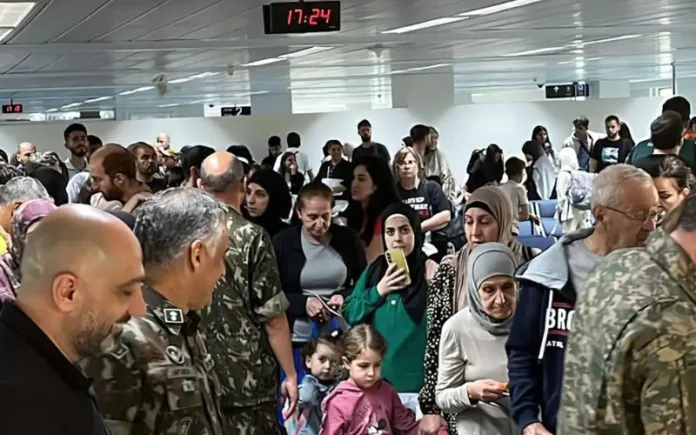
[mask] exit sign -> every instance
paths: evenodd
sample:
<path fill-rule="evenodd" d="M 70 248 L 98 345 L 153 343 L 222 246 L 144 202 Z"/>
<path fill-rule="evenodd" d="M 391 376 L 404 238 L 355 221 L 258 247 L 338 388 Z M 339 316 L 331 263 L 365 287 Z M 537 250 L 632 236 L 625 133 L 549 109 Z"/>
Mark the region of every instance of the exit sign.
<path fill-rule="evenodd" d="M 2 105 L 2 113 L 4 114 L 19 113 L 23 113 L 23 105 L 21 104 L 11 104 L 7 105 Z"/>

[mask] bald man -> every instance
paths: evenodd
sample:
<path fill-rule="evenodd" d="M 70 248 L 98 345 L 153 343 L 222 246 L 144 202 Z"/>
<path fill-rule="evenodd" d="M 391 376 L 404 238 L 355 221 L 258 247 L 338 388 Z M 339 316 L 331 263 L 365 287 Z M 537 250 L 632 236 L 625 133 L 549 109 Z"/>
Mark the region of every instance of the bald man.
<path fill-rule="evenodd" d="M 162 151 L 166 150 L 170 148 L 170 138 L 168 134 L 166 133 L 161 133 L 157 136 L 156 141 L 156 145 L 158 149 Z"/>
<path fill-rule="evenodd" d="M 132 316 L 145 314 L 145 307 L 140 288 L 144 276 L 139 243 L 127 226 L 116 218 L 87 205 L 65 205 L 43 219 L 28 236 L 21 264 L 23 279 L 16 301 L 5 301 L 0 316 L 0 432 L 4 435 L 42 434 L 77 435 L 108 434 L 107 429 L 100 415 L 91 390 L 91 382 L 76 365 L 83 359 L 102 353 L 103 346 L 109 346 L 121 331 L 121 326 Z"/>
<path fill-rule="evenodd" d="M 276 399 L 278 362 L 286 375 L 282 392 L 290 398 L 291 409 L 295 408 L 298 398 L 297 375 L 294 367 L 291 336 L 286 313 L 289 303 L 281 287 L 277 264 L 270 238 L 262 228 L 244 219 L 241 213 L 241 205 L 245 195 L 244 168 L 240 160 L 225 151 L 212 154 L 202 162 L 199 186 L 232 209 L 227 215 L 227 228 L 229 232 L 229 249 L 225 252 L 225 277 L 218 282 L 211 307 L 203 313 L 206 327 L 207 344 L 215 361 L 215 368 L 223 387 L 221 410 L 230 427 L 229 435 L 274 435 L 284 433 L 277 420 Z M 240 358 L 242 348 L 244 357 Z"/>
<path fill-rule="evenodd" d="M 27 142 L 23 142 L 18 145 L 16 156 L 18 163 L 22 166 L 26 166 L 28 162 L 30 157 L 37 151 L 36 147 L 33 143 Z"/>
<path fill-rule="evenodd" d="M 136 161 L 133 154 L 119 144 L 108 144 L 94 152 L 90 159 L 88 167 L 94 188 L 103 195 L 106 201 L 120 201 L 123 205 L 122 211 L 132 213 L 143 202 L 152 197 L 150 190 L 147 185 L 138 181 L 136 177 Z"/>
<path fill-rule="evenodd" d="M 124 328 L 119 348 L 99 358 L 91 359 L 85 366 L 85 372 L 92 377 L 100 409 L 114 435 L 162 435 L 177 434 L 200 435 L 221 435 L 230 433 L 223 429 L 224 422 L 219 412 L 219 383 L 213 369 L 213 360 L 206 348 L 199 329 L 200 318 L 196 313 L 210 304 L 215 284 L 224 272 L 223 257 L 227 248 L 228 235 L 225 226 L 225 211 L 217 201 L 199 190 L 191 188 L 180 188 L 163 191 L 139 208 L 134 231 L 141 244 L 146 277 L 143 294 L 147 307 L 146 316 L 131 320 Z"/>

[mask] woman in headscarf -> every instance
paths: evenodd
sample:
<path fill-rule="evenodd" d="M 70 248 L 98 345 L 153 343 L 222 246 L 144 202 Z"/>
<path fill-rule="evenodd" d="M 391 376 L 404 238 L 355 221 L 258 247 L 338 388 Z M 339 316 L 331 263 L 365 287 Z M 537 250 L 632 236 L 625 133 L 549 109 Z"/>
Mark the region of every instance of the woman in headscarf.
<path fill-rule="evenodd" d="M 591 226 L 591 211 L 587 210 L 580 210 L 573 207 L 569 199 L 568 194 L 571 187 L 573 172 L 580 170 L 577 154 L 572 148 L 567 147 L 560 150 L 559 154 L 560 168 L 557 178 L 556 185 L 556 189 L 558 200 L 556 208 L 556 218 L 562 225 L 564 233 L 569 233 L 582 228 L 586 228 Z"/>
<path fill-rule="evenodd" d="M 67 191 L 66 189 L 68 181 L 66 177 L 56 170 L 51 167 L 44 166 L 33 171 L 32 176 L 44 186 L 49 195 L 53 198 L 55 205 L 60 206 L 69 202 Z"/>
<path fill-rule="evenodd" d="M 528 163 L 526 188 L 528 192 L 528 199 L 531 201 L 552 199 L 556 178 L 556 170 L 553 163 L 545 151 L 542 144 L 536 141 L 528 141 L 523 145 L 522 150 L 526 157 Z"/>
<path fill-rule="evenodd" d="M 400 395 L 405 406 L 411 409 L 418 414 L 417 394 L 423 385 L 423 360 L 426 343 L 426 308 L 428 289 L 426 277 L 426 257 L 422 250 L 423 239 L 419 214 L 408 205 L 401 203 L 394 203 L 386 208 L 382 214 L 383 229 L 381 236 L 386 254 L 378 257 L 363 273 L 355 286 L 353 293 L 346 299 L 343 309 L 345 320 L 351 325 L 369 323 L 381 333 L 389 344 L 383 363 L 382 371 L 383 377 L 389 381 Z M 408 265 L 408 271 L 399 268 L 386 259 L 393 252 L 387 250 L 402 250 Z"/>
<path fill-rule="evenodd" d="M 12 219 L 11 245 L 8 253 L 0 257 L 0 300 L 11 300 L 15 299 L 16 293 L 21 283 L 21 274 L 20 265 L 26 242 L 26 237 L 33 229 L 35 224 L 57 208 L 53 202 L 49 200 L 32 200 L 21 205 L 14 213 Z"/>
<path fill-rule="evenodd" d="M 254 223 L 263 227 L 271 237 L 289 226 L 284 220 L 288 219 L 292 206 L 292 198 L 287 184 L 283 179 L 281 175 L 271 169 L 261 169 L 253 174 L 249 179 L 247 186 L 245 206 L 242 211 L 245 218 Z"/>
<path fill-rule="evenodd" d="M 455 314 L 443 326 L 439 352 L 439 364 L 436 391 L 436 403 L 445 412 L 456 415 L 456 429 L 459 434 L 476 435 L 512 435 L 521 433 L 511 418 L 509 396 L 505 396 L 508 380 L 505 344 L 511 327 L 517 300 L 518 285 L 514 277 L 517 261 L 514 254 L 506 245 L 499 243 L 487 243 L 478 246 L 471 252 L 467 265 L 467 289 L 469 306 Z"/>
<path fill-rule="evenodd" d="M 458 253 L 444 258 L 437 271 L 428 295 L 427 344 L 425 358 L 425 384 L 420 394 L 419 400 L 424 413 L 423 425 L 435 424 L 441 412 L 436 403 L 435 396 L 438 368 L 439 344 L 444 323 L 454 314 L 468 306 L 467 266 L 470 254 L 478 246 L 493 242 L 501 243 L 507 246 L 513 254 L 517 267 L 539 254 L 539 250 L 522 246 L 512 235 L 512 230 L 514 219 L 513 205 L 508 195 L 497 186 L 486 186 L 479 189 L 470 196 L 464 208 L 465 218 L 464 224 L 467 243 Z M 455 427 L 454 420 L 450 419 L 450 428 Z"/>

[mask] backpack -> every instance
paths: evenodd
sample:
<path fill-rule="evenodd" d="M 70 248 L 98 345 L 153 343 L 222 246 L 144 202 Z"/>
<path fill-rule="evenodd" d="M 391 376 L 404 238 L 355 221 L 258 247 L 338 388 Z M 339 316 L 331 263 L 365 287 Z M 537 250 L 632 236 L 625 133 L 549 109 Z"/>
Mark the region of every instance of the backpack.
<path fill-rule="evenodd" d="M 571 177 L 571 184 L 566 196 L 571 205 L 578 210 L 590 210 L 591 208 L 592 189 L 594 180 L 596 178 L 597 174 L 590 173 L 578 170 L 570 171 Z"/>

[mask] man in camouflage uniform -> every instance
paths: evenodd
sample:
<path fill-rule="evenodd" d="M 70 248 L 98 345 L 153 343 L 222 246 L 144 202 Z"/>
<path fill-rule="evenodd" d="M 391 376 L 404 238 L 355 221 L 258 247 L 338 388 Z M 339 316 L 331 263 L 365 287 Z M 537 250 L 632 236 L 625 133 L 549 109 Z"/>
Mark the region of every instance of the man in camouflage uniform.
<path fill-rule="evenodd" d="M 143 295 L 148 310 L 144 317 L 132 318 L 124 327 L 120 338 L 110 352 L 102 357 L 89 360 L 85 365 L 85 372 L 94 378 L 94 386 L 100 410 L 114 435 L 138 434 L 221 435 L 226 433 L 219 409 L 220 386 L 215 373 L 213 360 L 198 329 L 200 318 L 194 312 L 210 304 L 215 283 L 223 273 L 222 259 L 227 248 L 227 231 L 224 223 L 225 211 L 212 197 L 191 187 L 164 191 L 139 208 L 135 231 L 142 247 L 147 286 L 143 285 Z"/>
<path fill-rule="evenodd" d="M 233 155 L 226 152 L 219 152 L 210 156 L 202 163 L 201 186 L 231 208 L 226 219 L 229 233 L 229 248 L 225 256 L 226 271 L 215 292 L 212 306 L 204 313 L 207 342 L 215 361 L 215 366 L 223 388 L 222 407 L 223 417 L 228 421 L 229 435 L 271 435 L 285 433 L 278 422 L 277 399 L 278 360 L 283 370 L 288 374 L 283 386 L 284 393 L 290 396 L 291 408 L 297 404 L 297 378 L 294 367 L 289 326 L 285 313 L 289 304 L 281 288 L 277 265 L 269 236 L 262 228 L 244 219 L 240 213 L 240 206 L 245 193 L 243 164 Z"/>
<path fill-rule="evenodd" d="M 578 302 L 575 319 L 566 354 L 560 428 L 560 433 L 565 435 L 612 434 L 638 435 L 642 434 L 667 435 L 696 433 L 696 289 L 696 197 L 690 196 L 675 215 L 676 229 L 657 229 L 648 239 L 645 249 L 623 250 L 610 255 L 592 273 L 587 283 L 585 292 Z"/>

